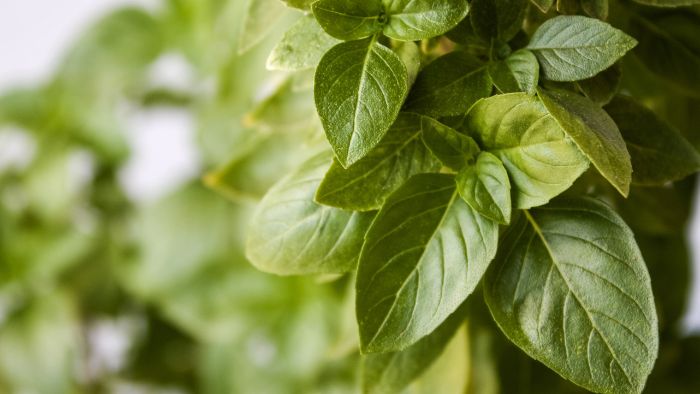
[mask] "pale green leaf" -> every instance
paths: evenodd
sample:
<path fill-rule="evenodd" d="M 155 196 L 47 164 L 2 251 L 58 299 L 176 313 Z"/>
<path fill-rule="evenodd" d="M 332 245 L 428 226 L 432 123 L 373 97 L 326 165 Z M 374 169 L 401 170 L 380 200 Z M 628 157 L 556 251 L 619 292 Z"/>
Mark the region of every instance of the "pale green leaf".
<path fill-rule="evenodd" d="M 493 154 L 483 151 L 478 157 L 475 164 L 464 168 L 458 174 L 456 179 L 459 194 L 470 207 L 482 215 L 501 224 L 508 224 L 510 220 L 512 207 L 510 183 L 507 172 L 502 162 Z"/>
<path fill-rule="evenodd" d="M 544 76 L 548 79 L 556 81 L 574 81 L 589 78 L 610 67 L 636 45 L 637 41 L 623 32 L 602 21 L 582 16 L 558 16 L 543 23 L 534 34 L 527 48 L 534 52 L 540 63 Z"/>
<path fill-rule="evenodd" d="M 546 13 L 549 11 L 554 4 L 554 0 L 530 0 L 532 4 L 534 4 L 541 12 Z"/>
<path fill-rule="evenodd" d="M 363 357 L 363 392 L 369 394 L 384 394 L 400 392 L 414 380 L 423 374 L 441 354 L 465 319 L 466 308 L 461 307 L 451 315 L 434 331 L 411 346 L 402 351 L 379 354 L 371 354 Z"/>
<path fill-rule="evenodd" d="M 628 196 L 632 175 L 632 167 L 629 154 L 624 141 L 616 124 L 605 111 L 591 101 L 581 96 L 565 91 L 546 91 L 540 88 L 537 93 L 548 110 L 566 132 L 576 143 L 581 150 L 590 160 L 602 175 L 624 196 Z"/>
<path fill-rule="evenodd" d="M 492 80 L 497 89 L 503 93 L 525 92 L 532 95 L 535 94 L 539 79 L 539 64 L 537 59 L 530 50 L 522 49 L 514 52 L 505 59 L 491 64 L 489 67 L 489 73 Z"/>
<path fill-rule="evenodd" d="M 262 41 L 276 26 L 277 22 L 281 20 L 287 10 L 285 6 L 277 0 L 247 0 L 245 14 L 238 39 L 238 53 L 242 54 L 246 52 Z"/>
<path fill-rule="evenodd" d="M 379 44 L 373 38 L 342 43 L 334 47 L 324 55 L 316 71 L 315 86 L 315 103 L 328 139 L 340 163 L 345 167 L 352 165 L 370 152 L 381 140 L 396 118 L 408 92 L 408 79 L 406 67 L 398 56 L 389 49 Z"/>
<path fill-rule="evenodd" d="M 487 65 L 465 52 L 456 51 L 437 59 L 424 68 L 419 75 L 407 100 L 406 105 L 407 110 L 433 117 L 464 115 L 468 111 L 471 105 L 479 99 L 491 95 L 491 82 L 488 72 Z"/>
<path fill-rule="evenodd" d="M 348 209 L 362 211 L 380 209 L 387 197 L 413 175 L 420 173 L 440 170 L 440 162 L 426 149 L 421 140 L 423 125 L 419 115 L 402 113 L 381 142 L 364 158 L 345 170 L 336 160 L 321 183 L 316 194 L 316 202 L 323 204 Z"/>
<path fill-rule="evenodd" d="M 317 0 L 280 0 L 283 2 L 288 6 L 290 7 L 299 9 L 304 10 L 308 10 L 312 7 L 310 6 Z"/>
<path fill-rule="evenodd" d="M 408 83 L 409 87 L 413 85 L 420 70 L 421 64 L 421 52 L 419 47 L 413 42 L 405 41 L 407 42 L 397 42 L 393 49 L 393 50 L 400 58 L 406 67 L 408 76 Z"/>
<path fill-rule="evenodd" d="M 285 34 L 280 42 L 275 46 L 267 60 L 267 68 L 271 70 L 281 70 L 294 71 L 316 67 L 324 53 L 340 41 L 326 34 L 313 17 L 309 15 L 301 18 Z"/>
<path fill-rule="evenodd" d="M 521 28 L 523 23 L 528 4 L 527 0 L 472 0 L 470 4 L 470 20 L 476 34 L 485 41 L 489 43 L 493 40 L 497 42 L 506 42 L 513 38 Z"/>
<path fill-rule="evenodd" d="M 618 126 L 629 151 L 633 168 L 632 181 L 637 184 L 646 185 L 662 185 L 668 182 L 679 180 L 700 170 L 700 154 L 679 132 L 670 125 L 658 118 L 653 112 L 629 98 L 624 96 L 617 96 L 605 109 Z"/>
<path fill-rule="evenodd" d="M 361 1 L 351 0 L 320 0 L 312 4 L 313 13 L 319 23 L 328 34 L 338 39 L 345 40 L 355 40 L 365 38 L 381 32 L 385 23 L 387 18 L 380 0 L 365 0 Z"/>
<path fill-rule="evenodd" d="M 605 393 L 640 393 L 656 359 L 658 346 L 657 319 L 648 272 L 632 232 L 612 209 L 598 201 L 590 199 L 559 200 L 523 214 L 504 236 L 495 262 L 485 279 L 485 297 L 494 318 L 507 337 L 527 353 L 564 377 L 591 391 Z"/>
<path fill-rule="evenodd" d="M 275 185 L 262 200 L 256 210 L 249 229 L 246 247 L 246 256 L 259 270 L 282 275 L 322 273 L 343 273 L 355 268 L 365 232 L 373 217 L 374 213 L 358 213 L 320 205 L 313 201 L 316 190 L 331 162 L 330 152 L 323 152 L 306 161 L 301 167 Z"/>
<path fill-rule="evenodd" d="M 409 0 L 383 0 L 388 18 L 388 22 L 383 31 L 386 36 L 399 40 L 414 41 L 435 37 L 445 33 L 457 25 L 467 15 L 468 5 L 466 0 L 425 0 L 421 1 Z"/>
<path fill-rule="evenodd" d="M 511 93 L 482 100 L 473 106 L 464 121 L 464 126 L 475 138 L 483 149 L 494 154 L 502 161 L 508 172 L 514 189 L 513 197 L 515 206 L 522 209 L 544 204 L 570 187 L 573 183 L 589 166 L 589 162 L 540 101 L 536 97 L 521 93 Z"/>
<path fill-rule="evenodd" d="M 363 353 L 399 351 L 415 343 L 438 327 L 472 292 L 495 254 L 498 235 L 498 225 L 475 212 L 456 193 L 454 177 L 446 174 L 422 174 L 415 176 L 390 196 L 367 233 L 359 264 L 356 284 L 357 296 L 356 312 L 359 326 L 361 349 Z"/>
<path fill-rule="evenodd" d="M 422 116 L 420 120 L 423 131 L 423 140 L 430 151 L 445 165 L 455 170 L 459 170 L 463 167 L 475 161 L 476 157 L 480 153 L 480 148 L 472 138 L 453 129 L 431 118 Z"/>

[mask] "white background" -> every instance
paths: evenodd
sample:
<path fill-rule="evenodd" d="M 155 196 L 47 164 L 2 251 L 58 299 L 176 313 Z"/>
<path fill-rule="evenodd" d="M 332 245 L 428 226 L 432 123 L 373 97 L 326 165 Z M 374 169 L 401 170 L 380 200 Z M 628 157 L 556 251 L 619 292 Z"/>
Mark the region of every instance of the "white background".
<path fill-rule="evenodd" d="M 120 5 L 135 4 L 151 7 L 157 5 L 157 0 L 0 0 L 0 93 L 11 87 L 39 83 L 47 79 L 60 61 L 61 55 L 73 40 L 93 21 L 108 10 Z M 182 112 L 162 110 L 132 115 L 128 120 L 130 142 L 135 155 L 122 173 L 124 185 L 129 195 L 137 201 L 152 201 L 198 173 L 198 156 L 192 147 L 193 129 L 192 119 Z M 700 211 L 696 208 L 690 238 L 695 261 L 694 280 L 695 285 L 685 323 L 686 330 L 700 332 Z M 177 64 L 166 60 L 162 72 L 178 68 Z M 695 206 L 700 205 L 700 196 Z"/>

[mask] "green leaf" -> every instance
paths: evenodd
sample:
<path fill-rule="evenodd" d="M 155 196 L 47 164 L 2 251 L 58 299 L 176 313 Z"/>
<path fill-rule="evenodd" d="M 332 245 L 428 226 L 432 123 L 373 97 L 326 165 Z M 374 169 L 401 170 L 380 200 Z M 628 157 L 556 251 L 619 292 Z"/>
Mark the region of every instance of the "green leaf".
<path fill-rule="evenodd" d="M 373 218 L 374 213 L 357 213 L 320 205 L 313 201 L 316 190 L 331 162 L 331 155 L 327 152 L 323 152 L 310 159 L 290 175 L 284 178 L 268 192 L 259 205 L 251 221 L 246 247 L 246 256 L 259 270 L 282 275 L 322 273 L 343 273 L 355 268 L 365 232 Z"/>
<path fill-rule="evenodd" d="M 402 351 L 380 354 L 371 354 L 363 357 L 362 379 L 363 383 L 363 392 L 369 394 L 399 393 L 414 380 L 423 374 L 440 355 L 444 352 L 446 347 L 453 337 L 465 318 L 465 308 L 461 307 L 451 315 L 434 331 L 411 346 Z"/>
<path fill-rule="evenodd" d="M 464 115 L 478 99 L 488 97 L 491 92 L 491 82 L 488 72 L 487 65 L 465 52 L 455 51 L 437 59 L 424 68 L 417 79 L 406 102 L 406 110 L 426 115 L 434 118 L 446 116 Z"/>
<path fill-rule="evenodd" d="M 423 140 L 430 151 L 445 165 L 455 170 L 458 170 L 469 164 L 474 162 L 480 151 L 479 147 L 472 138 L 453 129 L 431 118 L 422 116 L 420 120 L 423 131 Z"/>
<path fill-rule="evenodd" d="M 453 176 L 442 174 L 421 174 L 413 177 L 389 197 L 367 233 L 361 255 L 356 284 L 357 298 L 356 309 L 362 353 L 399 351 L 415 343 L 438 327 L 473 291 L 494 255 L 497 247 L 498 225 L 475 212 L 458 197 Z"/>
<path fill-rule="evenodd" d="M 281 41 L 275 46 L 267 60 L 267 68 L 271 70 L 282 70 L 293 71 L 306 69 L 315 67 L 325 53 L 339 41 L 328 35 L 323 30 L 313 17 L 309 15 L 301 18 L 285 33 Z"/>
<path fill-rule="evenodd" d="M 515 206 L 522 209 L 544 204 L 570 187 L 573 183 L 589 166 L 589 162 L 544 106 L 536 97 L 521 93 L 511 93 L 482 100 L 474 105 L 464 121 L 464 127 L 472 134 L 483 149 L 494 154 L 502 161 L 508 172 L 515 191 L 513 196 Z"/>
<path fill-rule="evenodd" d="M 282 3 L 277 0 L 248 0 L 242 25 L 240 34 L 238 38 L 238 53 L 242 54 L 246 52 L 262 41 L 273 29 L 282 18 L 287 10 Z"/>
<path fill-rule="evenodd" d="M 616 124 L 605 111 L 591 101 L 581 96 L 565 91 L 546 91 L 538 88 L 538 95 L 548 110 L 566 132 L 576 143 L 581 150 L 590 160 L 602 175 L 624 196 L 628 196 L 632 175 L 632 167 L 629 154 L 624 141 Z"/>
<path fill-rule="evenodd" d="M 576 82 L 576 84 L 581 91 L 592 101 L 600 105 L 605 105 L 609 103 L 617 93 L 620 88 L 622 80 L 622 68 L 619 62 L 604 71 L 591 78 Z"/>
<path fill-rule="evenodd" d="M 539 64 L 537 59 L 530 50 L 522 49 L 514 52 L 505 59 L 491 64 L 489 67 L 489 73 L 492 80 L 497 89 L 503 93 L 525 92 L 532 95 L 535 94 L 539 79 Z"/>
<path fill-rule="evenodd" d="M 658 118 L 653 112 L 629 98 L 624 96 L 617 96 L 605 109 L 619 127 L 630 154 L 633 169 L 632 180 L 635 184 L 648 185 L 662 185 L 668 182 L 679 180 L 700 170 L 700 154 L 680 133 L 671 126 Z"/>
<path fill-rule="evenodd" d="M 408 81 L 409 89 L 414 83 L 420 70 L 421 64 L 421 52 L 419 47 L 413 42 L 397 42 L 393 49 L 393 50 L 400 58 L 406 67 L 408 76 Z"/>
<path fill-rule="evenodd" d="M 472 0 L 470 4 L 470 20 L 476 34 L 486 42 L 490 43 L 494 40 L 498 42 L 506 42 L 513 38 L 521 28 L 523 23 L 527 6 L 527 0 Z"/>
<path fill-rule="evenodd" d="M 609 10 L 609 0 L 581 0 L 581 8 L 590 16 L 601 20 L 605 20 L 608 18 Z"/>
<path fill-rule="evenodd" d="M 457 185 L 460 196 L 473 209 L 485 217 L 502 224 L 509 224 L 512 210 L 510 183 L 507 172 L 502 162 L 493 154 L 483 151 L 478 157 L 476 163 L 461 170 L 457 176 Z"/>
<path fill-rule="evenodd" d="M 649 70 L 686 95 L 700 98 L 700 75 L 697 71 L 700 67 L 700 16 L 686 12 L 682 13 L 670 13 L 655 17 L 636 15 L 631 20 L 629 28 L 630 33 L 639 39 L 640 44 L 634 52 Z"/>
<path fill-rule="evenodd" d="M 404 183 L 409 178 L 418 173 L 438 171 L 441 166 L 438 160 L 434 158 L 421 141 L 423 126 L 419 115 L 402 113 L 381 142 L 363 159 L 346 169 L 335 161 L 321 183 L 316 194 L 316 201 L 321 204 L 359 211 L 375 210 L 380 208 L 388 196 Z"/>
<path fill-rule="evenodd" d="M 527 48 L 533 51 L 539 60 L 544 75 L 548 80 L 561 81 L 574 81 L 589 78 L 610 67 L 637 44 L 636 40 L 619 30 L 604 22 L 591 18 L 580 16 L 558 16 L 543 23 L 534 34 Z"/>
<path fill-rule="evenodd" d="M 315 103 L 328 139 L 340 163 L 345 167 L 352 165 L 370 152 L 381 140 L 396 118 L 408 92 L 408 79 L 406 67 L 397 55 L 371 38 L 364 40 L 342 43 L 334 47 L 324 55 L 316 71 L 315 84 Z"/>
<path fill-rule="evenodd" d="M 355 40 L 365 38 L 381 32 L 386 21 L 386 16 L 383 9 L 384 8 L 380 0 L 368 0 L 364 1 L 346 0 L 320 0 L 312 4 L 313 13 L 319 23 L 327 33 L 336 38 L 342 40 Z"/>
<path fill-rule="evenodd" d="M 466 0 L 425 0 L 421 1 L 407 0 L 384 0 L 388 21 L 383 31 L 386 36 L 399 40 L 414 41 L 435 37 L 443 34 L 453 28 L 467 15 L 468 5 Z"/>
<path fill-rule="evenodd" d="M 526 212 L 507 230 L 495 261 L 485 278 L 485 298 L 494 318 L 507 337 L 528 354 L 571 381 L 591 391 L 606 393 L 640 393 L 656 359 L 658 346 L 657 321 L 649 275 L 632 232 L 611 208 L 595 200 L 583 199 L 557 200 L 549 205 Z"/>

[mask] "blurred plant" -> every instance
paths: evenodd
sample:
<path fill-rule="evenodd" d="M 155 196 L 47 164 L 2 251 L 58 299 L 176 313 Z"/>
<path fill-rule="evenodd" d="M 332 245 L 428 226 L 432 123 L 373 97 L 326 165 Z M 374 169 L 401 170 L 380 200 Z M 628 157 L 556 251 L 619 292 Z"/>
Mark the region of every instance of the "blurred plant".
<path fill-rule="evenodd" d="M 695 191 L 694 173 L 700 166 L 698 120 L 700 10 L 689 0 L 588 1 L 438 0 L 423 1 L 275 0 L 167 0 L 156 10 L 120 9 L 97 22 L 68 52 L 54 77 L 43 86 L 13 90 L 0 97 L 0 257 L 0 392 L 12 392 L 393 393 L 581 392 L 583 388 L 600 392 L 640 392 L 689 393 L 699 390 L 700 345 L 679 328 L 689 288 L 690 262 L 685 232 Z M 129 156 L 125 118 L 156 107 L 172 107 L 194 116 L 204 174 L 155 203 L 135 203 L 125 196 L 118 178 Z M 158 62 L 172 57 L 184 59 L 193 76 L 187 85 L 158 82 Z"/>

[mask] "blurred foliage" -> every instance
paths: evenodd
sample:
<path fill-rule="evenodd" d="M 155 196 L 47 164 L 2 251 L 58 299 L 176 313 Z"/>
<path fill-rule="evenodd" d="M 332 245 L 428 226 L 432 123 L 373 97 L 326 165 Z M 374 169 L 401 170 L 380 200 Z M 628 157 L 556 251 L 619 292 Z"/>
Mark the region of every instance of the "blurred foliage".
<path fill-rule="evenodd" d="M 247 18 L 245 0 L 167 0 L 152 11 L 131 7 L 114 11 L 94 24 L 66 54 L 54 77 L 39 87 L 22 87 L 0 94 L 0 143 L 18 142 L 27 158 L 0 164 L 0 392 L 15 393 L 350 393 L 359 391 L 359 361 L 350 278 L 280 278 L 255 271 L 243 256 L 243 229 L 254 204 L 268 188 L 324 141 L 312 103 L 311 70 L 295 74 L 267 71 L 263 66 L 270 50 L 298 15 L 276 0 L 260 1 L 259 16 Z M 663 200 L 689 211 L 695 185 L 692 180 L 667 188 L 648 188 L 618 206 L 636 233 L 659 291 L 659 308 L 666 345 L 647 391 L 685 393 L 688 387 L 700 387 L 700 347 L 697 337 L 683 338 L 678 325 L 683 311 L 690 262 L 683 233 L 688 215 L 644 217 L 642 211 L 663 209 L 644 205 Z M 504 392 L 561 393 L 577 390 L 509 344 L 476 312 L 431 368 L 406 390 L 411 393 Z M 129 200 L 119 184 L 120 173 L 129 157 L 125 120 L 131 114 L 161 106 L 173 107 L 194 115 L 198 148 L 203 160 L 201 177 L 157 201 L 137 204 Z M 635 71 L 624 77 L 622 83 L 682 130 L 694 130 L 687 136 L 699 144 L 697 99 L 666 99 L 666 85 L 637 62 Z M 158 82 L 156 62 L 165 55 L 184 58 L 194 77 L 188 86 L 168 86 Z M 256 41 L 241 37 L 241 31 L 255 32 Z M 645 91 L 635 81 L 647 80 Z"/>

